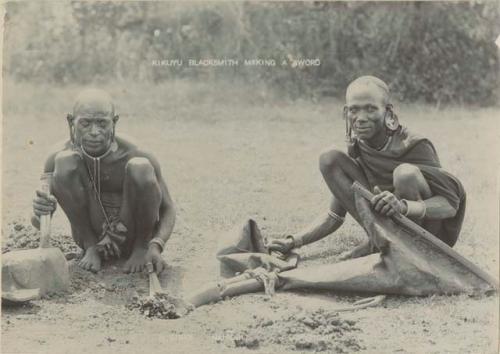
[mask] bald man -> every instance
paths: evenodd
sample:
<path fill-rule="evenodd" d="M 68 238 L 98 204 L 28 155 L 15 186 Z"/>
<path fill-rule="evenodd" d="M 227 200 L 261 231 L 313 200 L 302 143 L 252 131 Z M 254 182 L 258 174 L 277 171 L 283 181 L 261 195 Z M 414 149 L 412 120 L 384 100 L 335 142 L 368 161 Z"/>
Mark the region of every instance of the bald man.
<path fill-rule="evenodd" d="M 397 117 L 392 108 L 388 86 L 381 80 L 372 76 L 363 76 L 352 82 L 347 88 L 344 115 L 346 122 L 347 153 L 334 149 L 322 153 L 319 160 L 320 170 L 332 196 L 329 210 L 304 230 L 296 234 L 275 240 L 270 245 L 271 250 L 287 253 L 292 249 L 317 241 L 332 233 L 341 226 L 347 212 L 360 224 L 360 218 L 355 207 L 354 196 L 351 186 L 355 180 L 373 191 L 375 195 L 371 202 L 374 211 L 387 216 L 400 213 L 409 217 L 450 246 L 454 245 L 458 237 L 464 216 L 466 195 L 460 181 L 454 176 L 442 169 L 434 146 L 429 140 L 415 135 L 400 125 Z M 363 256 L 374 251 L 372 246 L 367 239 L 356 248 L 342 255 L 341 260 Z"/>
<path fill-rule="evenodd" d="M 41 215 L 52 214 L 58 202 L 69 219 L 73 239 L 85 251 L 79 264 L 82 268 L 95 272 L 99 271 L 103 260 L 110 258 L 129 257 L 124 266 L 124 271 L 133 273 L 142 271 L 148 263 L 152 263 L 157 272 L 161 272 L 165 265 L 161 255 L 172 232 L 175 221 L 175 210 L 159 165 L 153 155 L 142 150 L 128 140 L 115 135 L 115 129 L 118 119 L 112 99 L 107 92 L 95 89 L 89 89 L 82 92 L 77 98 L 72 113 L 67 115 L 70 137 L 50 154 L 45 162 L 44 173 L 53 173 L 50 195 L 38 190 L 33 201 L 32 224 L 39 229 Z"/>

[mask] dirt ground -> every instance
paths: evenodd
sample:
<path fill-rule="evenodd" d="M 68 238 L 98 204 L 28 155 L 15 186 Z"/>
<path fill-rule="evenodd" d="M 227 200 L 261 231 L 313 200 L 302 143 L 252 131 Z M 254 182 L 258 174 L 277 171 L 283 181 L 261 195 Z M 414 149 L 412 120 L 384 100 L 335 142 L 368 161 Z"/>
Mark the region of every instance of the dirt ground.
<path fill-rule="evenodd" d="M 285 352 L 376 353 L 496 353 L 498 333 L 498 296 L 439 296 L 423 298 L 389 297 L 381 306 L 356 312 L 335 313 L 334 309 L 361 299 L 333 294 L 279 293 L 271 298 L 263 294 L 246 295 L 197 309 L 185 317 L 174 320 L 151 319 L 126 306 L 134 296 L 147 294 L 147 275 L 128 275 L 121 272 L 122 261 L 113 263 L 97 274 L 81 271 L 74 263 L 80 252 L 71 240 L 67 220 L 59 209 L 53 219 L 53 243 L 65 251 L 71 266 L 71 290 L 69 294 L 50 297 L 22 307 L 2 307 L 2 353 L 135 353 L 143 351 L 181 353 Z M 164 254 L 168 267 L 159 280 L 170 294 L 181 297 L 218 278 L 218 265 L 214 256 L 220 235 L 249 217 L 253 217 L 267 236 L 272 237 L 301 229 L 328 206 L 329 194 L 318 170 L 317 161 L 320 151 L 332 145 L 342 147 L 344 130 L 338 102 L 283 102 L 269 100 L 265 91 L 240 93 L 231 89 L 173 83 L 156 89 L 115 85 L 109 87 L 116 98 L 121 117 L 117 130 L 134 137 L 157 156 L 178 209 L 177 225 Z M 413 130 L 424 133 L 435 143 L 444 167 L 461 179 L 468 193 L 467 215 L 455 250 L 497 277 L 499 264 L 497 173 L 498 161 L 498 110 L 450 108 L 438 112 L 431 107 L 398 106 L 401 120 Z M 36 246 L 37 233 L 29 226 L 31 202 L 46 155 L 53 143 L 66 137 L 65 112 L 70 110 L 77 87 L 50 88 L 7 83 L 5 87 L 2 158 L 3 221 L 2 226 L 2 250 Z M 364 237 L 362 229 L 349 218 L 345 225 L 333 235 L 301 250 L 302 268 L 335 261 L 339 253 L 352 247 Z"/>

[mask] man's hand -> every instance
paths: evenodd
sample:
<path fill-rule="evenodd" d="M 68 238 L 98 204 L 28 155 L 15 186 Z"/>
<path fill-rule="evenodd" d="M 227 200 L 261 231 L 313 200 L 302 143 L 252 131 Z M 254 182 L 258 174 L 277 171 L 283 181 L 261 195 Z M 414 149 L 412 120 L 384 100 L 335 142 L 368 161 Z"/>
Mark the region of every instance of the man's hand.
<path fill-rule="evenodd" d="M 392 193 L 388 191 L 384 191 L 382 192 L 378 186 L 375 186 L 374 191 L 376 194 L 371 200 L 371 204 L 374 210 L 382 215 L 391 216 L 397 213 L 405 214 L 406 210 L 406 205 L 402 202 Z"/>
<path fill-rule="evenodd" d="M 273 240 L 268 246 L 269 251 L 276 251 L 280 252 L 284 254 L 288 254 L 294 247 L 294 242 L 292 237 L 290 237 L 286 236 L 285 238 Z"/>
<path fill-rule="evenodd" d="M 32 222 L 33 226 L 39 229 L 40 225 L 40 215 L 49 215 L 53 214 L 57 206 L 57 202 L 56 198 L 52 195 L 43 191 L 37 190 L 35 197 L 33 200 L 33 213 Z"/>
<path fill-rule="evenodd" d="M 148 263 L 152 263 L 156 272 L 158 274 L 162 272 L 166 267 L 165 261 L 164 260 L 161 256 L 161 251 L 160 246 L 154 243 L 151 243 L 145 256 L 146 265 Z"/>

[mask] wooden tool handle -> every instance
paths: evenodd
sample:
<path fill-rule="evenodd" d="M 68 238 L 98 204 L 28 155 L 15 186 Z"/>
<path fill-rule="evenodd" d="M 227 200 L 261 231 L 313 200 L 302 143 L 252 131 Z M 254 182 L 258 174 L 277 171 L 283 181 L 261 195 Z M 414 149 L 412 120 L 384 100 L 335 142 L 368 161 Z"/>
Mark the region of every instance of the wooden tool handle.
<path fill-rule="evenodd" d="M 164 292 L 163 291 L 157 275 L 155 271 L 154 272 L 154 267 L 152 263 L 147 263 L 146 265 L 149 277 L 149 296 L 152 297 L 156 294 Z"/>
<path fill-rule="evenodd" d="M 40 248 L 46 248 L 50 247 L 51 220 L 51 214 L 45 215 L 40 215 L 40 230 L 41 234 L 40 241 Z M 46 193 L 50 195 L 50 186 L 53 174 L 54 173 L 44 173 L 41 177 L 41 190 Z"/>

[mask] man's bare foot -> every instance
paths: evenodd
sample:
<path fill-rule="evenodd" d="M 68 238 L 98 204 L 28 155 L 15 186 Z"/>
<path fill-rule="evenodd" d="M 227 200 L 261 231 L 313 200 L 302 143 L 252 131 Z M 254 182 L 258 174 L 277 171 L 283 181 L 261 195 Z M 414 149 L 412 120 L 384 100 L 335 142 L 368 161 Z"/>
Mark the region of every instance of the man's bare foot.
<path fill-rule="evenodd" d="M 349 251 L 347 251 L 343 253 L 339 256 L 339 260 L 343 261 L 344 260 L 357 258 L 365 256 L 370 254 L 374 252 L 372 248 L 371 244 L 369 240 L 364 240 L 361 244 L 357 246 L 353 249 Z"/>
<path fill-rule="evenodd" d="M 79 261 L 78 265 L 82 268 L 89 271 L 96 272 L 100 270 L 101 268 L 101 259 L 97 250 L 95 246 L 88 247 L 85 251 L 84 257 Z"/>
<path fill-rule="evenodd" d="M 133 251 L 130 257 L 127 261 L 124 266 L 124 272 L 127 273 L 131 273 L 142 272 L 145 268 L 145 256 L 147 252 L 147 248 L 136 246 Z"/>

